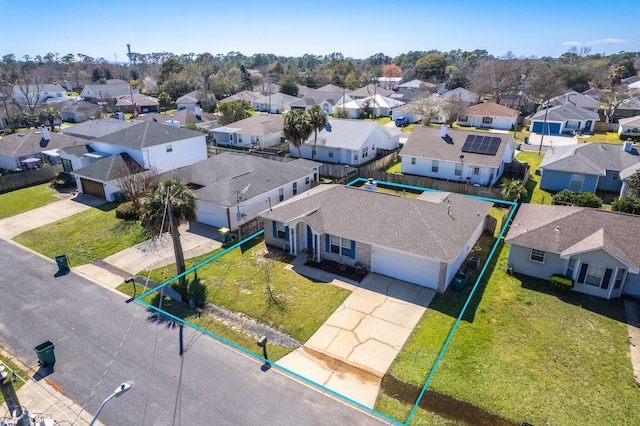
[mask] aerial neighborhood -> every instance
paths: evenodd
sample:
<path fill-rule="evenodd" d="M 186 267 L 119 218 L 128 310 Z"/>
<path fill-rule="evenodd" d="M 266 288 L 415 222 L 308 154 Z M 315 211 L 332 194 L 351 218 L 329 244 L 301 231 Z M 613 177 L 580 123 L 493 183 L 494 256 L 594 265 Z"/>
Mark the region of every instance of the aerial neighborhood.
<path fill-rule="evenodd" d="M 335 409 L 335 424 L 355 423 L 392 424 L 640 424 L 640 52 L 603 55 L 572 48 L 557 58 L 496 57 L 485 51 L 412 51 L 393 58 L 382 53 L 361 60 L 334 54 L 291 57 L 273 55 L 138 53 L 129 50 L 124 61 L 50 53 L 45 60 L 5 54 L 0 62 L 0 244 L 0 254 L 22 274 L 8 272 L 3 288 L 18 283 L 23 296 L 47 283 L 47 301 L 96 329 L 87 335 L 55 318 L 23 344 L 0 333 L 0 360 L 18 359 L 12 367 L 28 378 L 38 370 L 74 401 L 85 402 L 81 393 L 95 387 L 93 370 L 76 370 L 87 382 L 75 388 L 69 372 L 83 355 L 69 343 L 81 337 L 102 356 L 112 356 L 111 337 L 148 363 L 176 358 L 179 326 L 180 356 L 194 356 L 211 366 L 209 343 L 217 342 L 248 364 L 227 374 L 262 374 L 246 380 L 263 383 L 277 374 L 348 402 Z M 208 371 L 192 378 L 186 368 L 182 385 L 195 400 L 185 410 L 215 405 L 200 385 L 219 380 Z M 128 318 L 135 305 L 148 309 L 138 343 L 124 340 L 120 318 Z M 106 415 L 105 424 L 141 424 L 130 409 Z M 251 423 L 261 415 L 238 408 L 218 423 Z M 52 270 L 42 274 L 11 259 L 25 247 L 33 265 Z M 33 358 L 32 339 L 48 340 L 57 357 L 48 362 L 43 346 L 35 346 L 39 367 Z M 99 324 L 81 318 L 95 307 L 96 314 L 113 309 Z M 183 327 L 203 339 L 183 346 Z M 155 425 L 171 423 L 166 406 L 158 412 Z M 86 409 L 97 417 L 103 407 L 93 399 Z M 137 386 L 156 393 L 141 372 Z M 224 391 L 242 386 L 247 381 L 231 379 Z M 289 390 L 306 404 L 307 391 Z M 174 380 L 183 370 L 150 381 Z M 28 382 L 16 394 L 27 400 Z M 135 375 L 137 367 L 113 365 Z M 125 381 L 115 397 L 134 386 Z"/>

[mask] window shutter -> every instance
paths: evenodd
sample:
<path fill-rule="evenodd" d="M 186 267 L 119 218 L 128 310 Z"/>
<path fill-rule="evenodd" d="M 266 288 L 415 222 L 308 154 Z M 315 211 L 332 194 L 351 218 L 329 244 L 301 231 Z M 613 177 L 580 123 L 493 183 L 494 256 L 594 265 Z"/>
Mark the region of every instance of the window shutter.
<path fill-rule="evenodd" d="M 601 287 L 603 289 L 608 289 L 610 282 L 613 270 L 608 268 L 605 271 L 604 277 L 603 280 Z"/>
<path fill-rule="evenodd" d="M 289 227 L 287 226 L 285 226 L 285 241 L 289 241 Z"/>
<path fill-rule="evenodd" d="M 330 238 L 329 234 L 325 234 L 325 250 L 326 252 L 330 252 Z"/>
<path fill-rule="evenodd" d="M 355 240 L 351 240 L 350 257 L 351 259 L 355 259 L 355 256 L 356 244 Z"/>
<path fill-rule="evenodd" d="M 588 264 L 584 263 L 581 266 L 581 267 L 578 279 L 578 283 L 584 283 L 585 278 L 588 267 Z"/>
<path fill-rule="evenodd" d="M 276 221 L 272 221 L 272 223 L 273 237 L 276 238 L 278 237 L 277 230 L 277 225 Z"/>

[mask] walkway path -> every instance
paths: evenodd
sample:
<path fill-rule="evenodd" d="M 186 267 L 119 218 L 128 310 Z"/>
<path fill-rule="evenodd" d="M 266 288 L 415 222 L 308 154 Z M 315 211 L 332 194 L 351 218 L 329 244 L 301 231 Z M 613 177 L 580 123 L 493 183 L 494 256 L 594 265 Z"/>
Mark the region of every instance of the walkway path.
<path fill-rule="evenodd" d="M 340 279 L 314 268 L 304 266 L 304 256 L 299 256 L 291 266 L 292 270 L 303 275 L 350 289 L 352 293 L 303 346 L 280 360 L 279 364 L 324 386 L 371 408 L 375 403 L 382 378 L 397 355 L 435 294 L 433 290 L 383 276 L 371 273 L 359 284 Z"/>

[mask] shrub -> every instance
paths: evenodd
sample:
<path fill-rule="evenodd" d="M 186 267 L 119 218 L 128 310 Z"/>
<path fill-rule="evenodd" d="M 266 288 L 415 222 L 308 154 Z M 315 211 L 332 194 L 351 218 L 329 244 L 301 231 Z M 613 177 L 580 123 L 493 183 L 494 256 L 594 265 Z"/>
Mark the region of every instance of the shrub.
<path fill-rule="evenodd" d="M 640 198 L 629 196 L 623 196 L 625 197 L 618 198 L 613 201 L 611 205 L 613 211 L 615 211 L 640 215 Z"/>
<path fill-rule="evenodd" d="M 640 132 L 625 132 L 620 134 L 620 136 L 619 136 L 621 140 L 626 141 L 630 139 L 635 142 L 640 142 Z"/>
<path fill-rule="evenodd" d="M 577 193 L 574 201 L 574 205 L 581 207 L 600 208 L 602 205 L 602 201 L 599 197 L 592 193 L 588 192 L 581 192 Z"/>
<path fill-rule="evenodd" d="M 552 199 L 552 203 L 562 205 L 574 204 L 576 196 L 576 193 L 568 189 L 565 189 L 553 195 Z"/>
<path fill-rule="evenodd" d="M 75 178 L 66 172 L 60 172 L 52 179 L 51 186 L 53 188 L 66 188 L 75 186 L 76 182 L 75 183 Z"/>
<path fill-rule="evenodd" d="M 134 205 L 133 201 L 122 202 L 117 208 L 116 211 L 116 217 L 120 219 L 129 220 L 135 220 L 139 219 L 139 211 Z"/>
<path fill-rule="evenodd" d="M 549 281 L 554 288 L 562 292 L 569 292 L 573 287 L 574 283 L 572 279 L 564 275 L 560 274 L 555 274 L 550 277 Z"/>

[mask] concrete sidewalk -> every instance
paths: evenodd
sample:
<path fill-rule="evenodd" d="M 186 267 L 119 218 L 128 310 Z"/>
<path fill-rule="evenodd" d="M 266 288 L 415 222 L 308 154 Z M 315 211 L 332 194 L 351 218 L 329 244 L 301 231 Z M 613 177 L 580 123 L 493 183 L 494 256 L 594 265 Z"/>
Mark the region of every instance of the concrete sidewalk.
<path fill-rule="evenodd" d="M 399 352 L 435 294 L 433 290 L 383 276 L 371 273 L 359 284 L 344 280 L 315 268 L 304 266 L 304 256 L 298 256 L 289 268 L 302 275 L 349 289 L 353 292 L 303 346 L 281 359 L 278 364 L 368 407 L 374 407 L 382 378 Z"/>
<path fill-rule="evenodd" d="M 634 378 L 637 384 L 640 386 L 640 300 L 634 298 L 626 297 L 623 300 L 627 319 L 627 323 L 630 347 L 630 356 L 633 368 Z"/>

